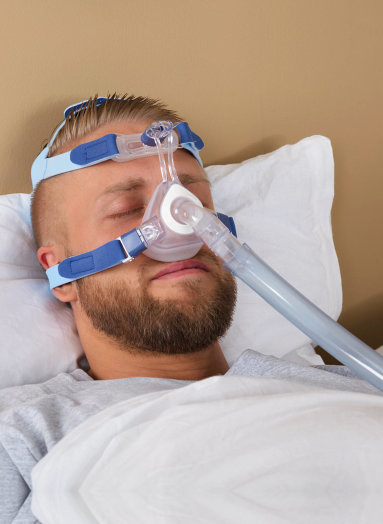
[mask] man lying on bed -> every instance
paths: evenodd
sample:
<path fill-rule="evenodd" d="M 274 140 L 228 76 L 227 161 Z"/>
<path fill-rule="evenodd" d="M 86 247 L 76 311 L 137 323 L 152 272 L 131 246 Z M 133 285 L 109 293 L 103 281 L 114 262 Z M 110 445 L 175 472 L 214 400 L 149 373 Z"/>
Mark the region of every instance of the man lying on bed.
<path fill-rule="evenodd" d="M 88 417 L 117 402 L 145 393 L 181 387 L 193 381 L 224 374 L 291 379 L 323 387 L 357 391 L 376 392 L 375 388 L 342 372 L 330 373 L 324 369 L 304 367 L 246 350 L 230 369 L 221 350 L 219 340 L 229 328 L 235 303 L 236 289 L 235 281 L 209 249 L 203 246 L 194 257 L 181 263 L 158 262 L 142 254 L 133 261 L 55 288 L 53 292 L 57 299 L 71 306 L 88 365 L 69 374 L 64 373 L 42 384 L 8 388 L 0 392 L 0 519 L 2 523 L 34 520 L 30 512 L 31 469 L 65 435 Z M 110 160 L 44 180 L 35 189 L 32 208 L 32 221 L 41 264 L 46 269 L 71 256 L 92 250 L 139 225 L 149 199 L 161 179 L 158 157 L 154 155 L 121 163 Z M 181 121 L 175 113 L 154 100 L 138 97 L 112 97 L 97 107 L 93 99 L 75 118 L 68 118 L 51 147 L 49 156 L 55 156 L 110 133 L 130 134 L 141 133 L 155 120 Z M 202 168 L 194 156 L 185 149 L 175 151 L 176 168 L 182 183 L 208 207 L 213 207 L 209 184 Z"/>

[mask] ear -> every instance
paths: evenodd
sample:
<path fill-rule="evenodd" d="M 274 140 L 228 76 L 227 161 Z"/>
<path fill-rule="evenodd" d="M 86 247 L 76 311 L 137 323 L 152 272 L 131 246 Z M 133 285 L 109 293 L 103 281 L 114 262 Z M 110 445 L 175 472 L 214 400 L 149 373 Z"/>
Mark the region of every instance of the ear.
<path fill-rule="evenodd" d="M 37 254 L 38 259 L 40 263 L 45 270 L 57 264 L 66 257 L 65 256 L 61 249 L 56 246 L 43 246 L 38 249 Z M 52 292 L 56 298 L 63 302 L 71 302 L 76 301 L 78 297 L 77 293 L 77 289 L 73 282 L 58 287 L 53 289 Z"/>

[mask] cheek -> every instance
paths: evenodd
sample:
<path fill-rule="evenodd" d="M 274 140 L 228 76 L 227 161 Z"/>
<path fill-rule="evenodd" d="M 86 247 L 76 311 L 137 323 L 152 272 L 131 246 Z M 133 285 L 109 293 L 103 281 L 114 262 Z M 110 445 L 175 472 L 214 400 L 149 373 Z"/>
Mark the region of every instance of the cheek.
<path fill-rule="evenodd" d="M 214 209 L 214 205 L 209 185 L 205 183 L 195 183 L 185 187 L 187 187 L 203 204 L 210 209 Z"/>
<path fill-rule="evenodd" d="M 141 286 L 141 281 L 140 270 L 141 268 L 140 259 L 143 255 L 139 255 L 136 259 L 129 263 L 121 264 L 115 268 L 114 267 L 115 273 L 113 276 L 114 280 L 122 284 L 120 286 L 126 286 L 132 291 L 137 291 Z"/>
<path fill-rule="evenodd" d="M 200 191 L 199 191 L 197 195 L 198 197 L 204 205 L 206 207 L 212 210 L 214 210 L 214 205 L 210 189 L 206 188 L 204 188 Z"/>
<path fill-rule="evenodd" d="M 140 255 L 139 257 L 130 263 L 120 264 L 114 267 L 90 276 L 88 280 L 92 282 L 92 288 L 97 289 L 103 289 L 105 293 L 117 287 L 126 289 L 135 296 L 139 294 L 142 287 L 139 262 Z"/>
<path fill-rule="evenodd" d="M 132 290 L 140 291 L 147 288 L 153 275 L 160 270 L 163 265 L 163 263 L 155 261 L 149 257 L 146 256 L 144 252 L 131 262 L 122 264 L 115 269 L 120 271 L 117 277 Z"/>
<path fill-rule="evenodd" d="M 206 196 L 204 196 L 203 200 L 205 203 L 206 207 L 207 207 L 210 209 L 214 210 L 214 205 L 212 197 L 210 190 L 207 190 L 206 192 Z"/>

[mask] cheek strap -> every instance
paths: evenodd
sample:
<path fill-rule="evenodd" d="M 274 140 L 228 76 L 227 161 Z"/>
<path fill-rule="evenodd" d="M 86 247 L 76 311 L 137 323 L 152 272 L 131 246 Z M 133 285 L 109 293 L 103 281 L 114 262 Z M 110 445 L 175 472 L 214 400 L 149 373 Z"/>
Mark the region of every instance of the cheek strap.
<path fill-rule="evenodd" d="M 56 287 L 115 266 L 121 263 L 130 262 L 145 250 L 147 246 L 136 229 L 135 229 L 91 251 L 78 255 L 67 258 L 60 263 L 49 268 L 46 272 L 50 285 L 50 290 Z"/>
<path fill-rule="evenodd" d="M 120 264 L 133 261 L 139 255 L 144 252 L 147 246 L 142 236 L 136 228 L 118 238 L 107 243 L 91 251 L 70 257 L 58 264 L 49 268 L 46 272 L 50 285 L 50 289 L 66 284 L 79 279 L 105 270 Z M 234 236 L 237 236 L 235 225 L 233 218 L 220 213 L 215 214 Z"/>

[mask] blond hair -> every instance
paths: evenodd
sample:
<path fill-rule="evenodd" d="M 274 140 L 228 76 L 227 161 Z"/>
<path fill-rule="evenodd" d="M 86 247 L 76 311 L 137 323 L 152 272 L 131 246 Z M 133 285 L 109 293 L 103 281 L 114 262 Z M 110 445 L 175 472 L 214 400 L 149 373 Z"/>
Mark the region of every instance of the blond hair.
<path fill-rule="evenodd" d="M 85 109 L 76 112 L 73 110 L 67 115 L 65 124 L 58 134 L 48 153 L 49 157 L 53 156 L 70 144 L 77 141 L 102 126 L 114 122 L 128 121 L 131 122 L 142 121 L 169 120 L 173 122 L 180 122 L 181 120 L 177 113 L 167 108 L 163 103 L 158 100 L 140 96 L 136 97 L 132 95 L 125 94 L 120 97 L 116 92 L 112 95 L 108 95 L 105 102 L 100 105 L 97 105 L 98 94 L 88 100 Z"/>
<path fill-rule="evenodd" d="M 66 150 L 71 149 L 74 144 L 100 127 L 113 122 L 127 122 L 166 120 L 174 122 L 181 122 L 180 118 L 175 111 L 169 109 L 159 100 L 146 97 L 129 95 L 125 94 L 121 96 L 116 93 L 108 95 L 105 102 L 97 107 L 97 95 L 89 99 L 85 108 L 77 112 L 72 110 L 65 119 L 65 125 L 61 128 L 49 150 L 48 157 L 54 156 Z M 52 243 L 59 242 L 65 245 L 65 225 L 58 211 L 55 192 L 56 176 L 39 183 L 32 196 L 31 211 L 32 226 L 37 246 L 38 247 Z"/>

